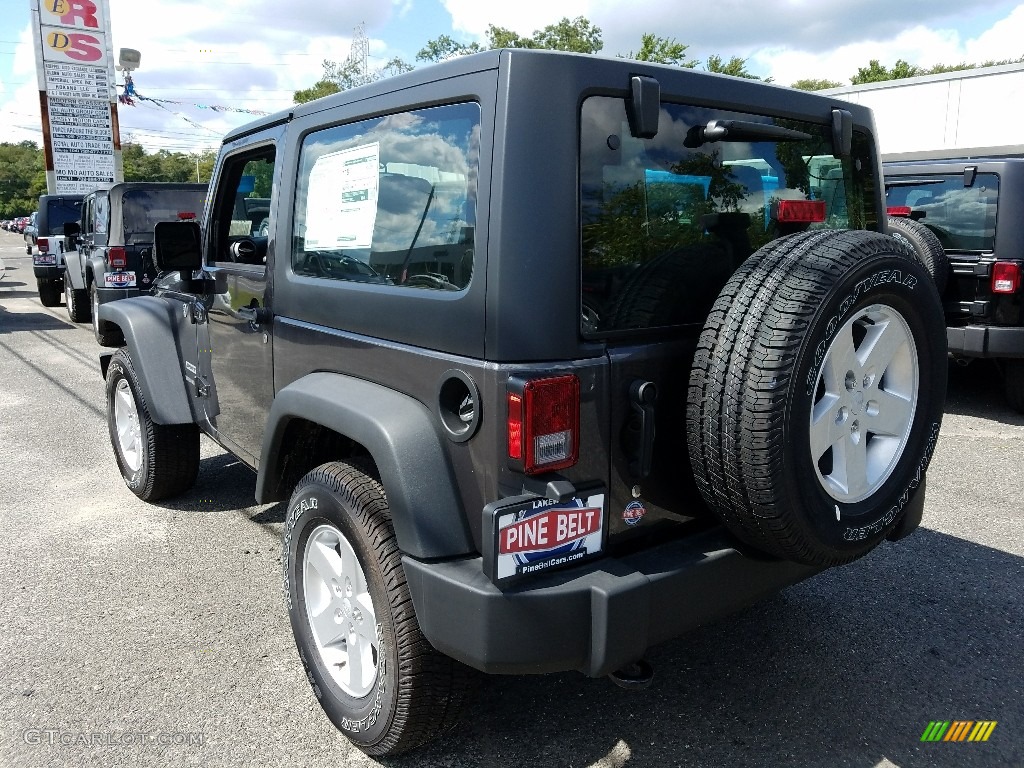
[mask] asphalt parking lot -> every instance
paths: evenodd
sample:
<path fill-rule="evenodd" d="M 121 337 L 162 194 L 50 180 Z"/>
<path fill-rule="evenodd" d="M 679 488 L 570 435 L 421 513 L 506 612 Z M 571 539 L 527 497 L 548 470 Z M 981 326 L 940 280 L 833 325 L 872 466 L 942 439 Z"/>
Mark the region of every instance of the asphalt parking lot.
<path fill-rule="evenodd" d="M 20 236 L 0 231 L 0 401 L 0 580 L 4 618 L 0 627 L 0 766 L 208 766 L 588 766 L 638 768 L 669 766 L 1024 766 L 1024 505 L 1021 500 L 1024 418 L 1006 407 L 992 367 L 952 368 L 946 414 L 929 475 L 924 527 L 900 545 L 886 545 L 852 565 L 829 571 L 742 613 L 652 650 L 655 681 L 647 691 L 631 692 L 576 674 L 480 678 L 459 726 L 450 735 L 409 756 L 376 762 L 353 749 L 323 716 L 300 670 L 281 597 L 279 540 L 284 505 L 253 505 L 254 475 L 205 438 L 199 482 L 192 493 L 164 505 L 143 504 L 125 488 L 108 442 L 97 347 L 90 326 L 71 324 L 64 307 L 42 308 Z M 921 742 L 926 727 L 934 720 L 998 722 L 985 743 Z"/>

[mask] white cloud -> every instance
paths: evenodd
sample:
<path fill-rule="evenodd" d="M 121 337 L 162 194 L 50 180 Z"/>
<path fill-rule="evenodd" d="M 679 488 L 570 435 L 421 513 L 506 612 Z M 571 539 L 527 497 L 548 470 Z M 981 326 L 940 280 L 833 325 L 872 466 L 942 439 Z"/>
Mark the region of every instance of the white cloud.
<path fill-rule="evenodd" d="M 980 35 L 975 39 L 967 41 L 964 47 L 965 56 L 968 61 L 976 63 L 992 60 L 1002 60 L 1017 59 L 1024 55 L 1024 4 L 1013 10 L 1011 14 Z"/>

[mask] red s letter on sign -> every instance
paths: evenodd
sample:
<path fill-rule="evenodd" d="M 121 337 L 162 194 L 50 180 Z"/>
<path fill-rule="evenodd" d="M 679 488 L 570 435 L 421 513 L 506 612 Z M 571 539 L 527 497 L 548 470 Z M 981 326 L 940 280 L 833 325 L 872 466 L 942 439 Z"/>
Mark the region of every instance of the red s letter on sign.
<path fill-rule="evenodd" d="M 62 53 L 67 57 L 74 60 L 84 62 L 94 62 L 100 60 L 103 55 L 100 41 L 95 36 L 79 33 L 63 33 L 53 32 L 48 37 L 47 42 L 51 48 Z"/>

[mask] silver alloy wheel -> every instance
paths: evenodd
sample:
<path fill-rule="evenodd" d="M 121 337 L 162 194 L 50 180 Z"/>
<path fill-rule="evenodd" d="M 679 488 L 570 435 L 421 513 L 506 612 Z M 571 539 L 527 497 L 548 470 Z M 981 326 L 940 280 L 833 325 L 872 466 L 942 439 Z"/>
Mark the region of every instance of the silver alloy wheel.
<path fill-rule="evenodd" d="M 70 280 L 67 275 L 66 270 L 62 281 L 63 282 L 65 301 L 66 307 L 70 315 L 72 303 L 72 288 Z"/>
<path fill-rule="evenodd" d="M 901 456 L 911 432 L 919 396 L 920 370 L 915 340 L 905 319 L 897 310 L 885 305 L 872 305 L 861 309 L 839 329 L 829 346 L 820 369 L 810 417 L 810 450 L 819 481 L 826 492 L 838 502 L 853 503 L 869 498 L 885 483 Z"/>
<path fill-rule="evenodd" d="M 138 471 L 142 468 L 143 452 L 142 433 L 138 408 L 127 379 L 121 378 L 117 383 L 114 395 L 114 418 L 119 448 L 124 461 L 127 466 L 133 473 Z"/>
<path fill-rule="evenodd" d="M 334 525 L 322 524 L 313 530 L 306 543 L 302 559 L 304 603 L 311 632 L 324 667 L 345 693 L 355 698 L 362 698 L 373 689 L 377 675 L 377 662 L 380 650 L 374 607 L 364 572 L 350 543 Z"/>

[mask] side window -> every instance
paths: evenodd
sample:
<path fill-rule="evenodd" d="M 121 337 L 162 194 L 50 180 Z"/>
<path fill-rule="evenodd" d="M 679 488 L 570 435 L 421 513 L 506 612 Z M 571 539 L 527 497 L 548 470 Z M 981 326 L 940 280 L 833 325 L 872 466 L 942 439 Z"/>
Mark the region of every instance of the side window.
<path fill-rule="evenodd" d="M 94 199 L 93 210 L 93 219 L 92 228 L 94 233 L 99 234 L 106 234 L 108 229 L 109 209 L 109 199 L 105 196 L 98 196 Z"/>
<path fill-rule="evenodd" d="M 219 191 L 209 224 L 210 249 L 209 257 L 212 262 L 265 266 L 266 262 L 275 158 L 275 148 L 270 145 L 226 159 L 222 164 L 221 176 L 217 186 Z"/>
<path fill-rule="evenodd" d="M 92 230 L 92 219 L 94 198 L 88 198 L 83 204 L 80 220 L 81 224 L 81 230 L 80 235 L 84 237 L 91 234 Z"/>
<path fill-rule="evenodd" d="M 297 183 L 291 265 L 297 274 L 321 278 L 347 280 L 417 288 L 459 291 L 469 284 L 473 267 L 479 145 L 480 109 L 474 102 L 413 111 L 331 128 L 309 134 L 303 142 Z"/>

